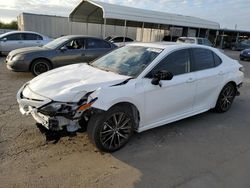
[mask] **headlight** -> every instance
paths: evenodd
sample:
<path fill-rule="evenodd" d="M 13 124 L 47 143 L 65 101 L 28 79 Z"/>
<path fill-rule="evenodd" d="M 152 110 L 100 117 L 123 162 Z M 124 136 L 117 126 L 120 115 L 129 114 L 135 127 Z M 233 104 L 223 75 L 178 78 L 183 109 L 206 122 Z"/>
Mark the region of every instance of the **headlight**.
<path fill-rule="evenodd" d="M 76 104 L 60 103 L 54 102 L 56 103 L 52 103 L 45 106 L 38 110 L 38 112 L 39 112 L 45 115 L 52 116 L 61 115 L 65 115 L 65 114 L 70 116 L 74 116 L 74 115 L 76 111 L 79 106 Z"/>
<path fill-rule="evenodd" d="M 12 60 L 15 61 L 20 60 L 24 60 L 24 55 L 14 55 L 16 56 L 12 57 Z"/>

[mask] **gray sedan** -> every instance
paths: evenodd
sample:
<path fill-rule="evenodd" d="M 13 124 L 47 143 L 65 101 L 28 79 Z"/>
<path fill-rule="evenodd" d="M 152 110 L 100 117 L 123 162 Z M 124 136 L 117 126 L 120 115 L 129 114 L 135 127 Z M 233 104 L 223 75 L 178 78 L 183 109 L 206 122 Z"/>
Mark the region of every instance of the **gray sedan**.
<path fill-rule="evenodd" d="M 81 36 L 64 36 L 53 41 L 41 47 L 36 47 L 24 48 L 16 50 L 10 52 L 6 59 L 7 68 L 13 71 L 20 72 L 32 72 L 35 76 L 45 72 L 57 67 L 63 66 L 75 63 L 90 62 L 116 48 L 113 44 L 98 38 L 93 37 Z"/>

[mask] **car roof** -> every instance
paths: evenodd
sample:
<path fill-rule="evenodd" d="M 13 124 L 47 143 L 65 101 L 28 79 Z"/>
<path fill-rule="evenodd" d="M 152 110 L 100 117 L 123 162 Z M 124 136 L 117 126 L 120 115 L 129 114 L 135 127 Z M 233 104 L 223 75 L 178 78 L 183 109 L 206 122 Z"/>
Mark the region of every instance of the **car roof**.
<path fill-rule="evenodd" d="M 135 42 L 127 45 L 132 46 L 139 46 L 151 48 L 158 48 L 162 49 L 171 50 L 185 48 L 204 48 L 212 50 L 214 50 L 214 48 L 207 46 L 196 44 L 185 43 L 169 42 L 155 42 L 147 43 L 139 42 Z"/>
<path fill-rule="evenodd" d="M 96 39 L 105 40 L 103 39 L 98 37 L 85 35 L 64 35 L 66 36 L 62 36 L 62 37 L 70 39 L 77 38 L 92 38 Z"/>
<path fill-rule="evenodd" d="M 25 33 L 36 34 L 43 35 L 41 34 L 36 32 L 30 31 L 12 31 L 5 33 L 0 36 L 5 36 L 11 34 Z"/>

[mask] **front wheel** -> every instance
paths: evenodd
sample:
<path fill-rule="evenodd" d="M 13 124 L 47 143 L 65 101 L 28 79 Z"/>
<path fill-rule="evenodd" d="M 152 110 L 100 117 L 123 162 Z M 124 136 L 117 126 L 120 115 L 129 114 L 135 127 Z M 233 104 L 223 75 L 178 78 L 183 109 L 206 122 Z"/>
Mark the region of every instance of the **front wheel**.
<path fill-rule="evenodd" d="M 96 146 L 99 150 L 106 152 L 113 152 L 118 150 L 127 144 L 134 132 L 135 123 L 132 111 L 129 107 L 120 105 L 121 106 L 115 106 L 106 112 L 102 114 L 96 115 L 91 118 L 88 125 L 87 131 L 90 139 Z"/>
<path fill-rule="evenodd" d="M 230 83 L 226 85 L 222 90 L 217 101 L 217 103 L 215 109 L 217 112 L 222 113 L 226 112 L 231 108 L 232 104 L 237 92 L 236 89 L 233 84 Z"/>
<path fill-rule="evenodd" d="M 50 70 L 51 70 L 52 67 L 51 66 L 49 61 L 44 59 L 37 59 L 39 60 L 35 60 L 32 64 L 31 69 L 32 74 L 35 76 L 37 76 L 41 74 Z"/>

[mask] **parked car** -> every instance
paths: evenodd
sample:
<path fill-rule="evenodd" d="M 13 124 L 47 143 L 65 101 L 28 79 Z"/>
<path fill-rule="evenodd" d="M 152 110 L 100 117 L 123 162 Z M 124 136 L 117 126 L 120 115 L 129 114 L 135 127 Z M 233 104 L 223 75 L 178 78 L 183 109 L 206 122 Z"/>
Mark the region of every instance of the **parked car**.
<path fill-rule="evenodd" d="M 231 107 L 235 97 L 239 94 L 238 90 L 242 85 L 244 75 L 242 66 L 239 62 L 228 57 L 216 49 L 208 47 L 189 44 L 185 45 L 176 44 L 144 43 L 135 43 L 115 50 L 90 64 L 76 64 L 56 69 L 43 74 L 26 83 L 18 92 L 17 99 L 22 114 L 31 114 L 37 122 L 50 130 L 60 130 L 65 127 L 70 131 L 75 131 L 81 127 L 86 128 L 90 139 L 100 150 L 107 152 L 113 152 L 124 146 L 129 140 L 135 131 L 140 132 L 163 125 L 207 111 L 214 108 L 218 113 L 227 112 Z"/>
<path fill-rule="evenodd" d="M 24 72 L 32 72 L 35 76 L 45 72 L 57 67 L 64 66 L 69 64 L 85 62 L 90 62 L 99 57 L 112 50 L 116 48 L 116 46 L 108 42 L 98 38 L 85 36 L 78 36 L 74 35 L 72 36 L 67 36 L 61 37 L 45 45 L 40 47 L 36 47 L 24 48 L 16 50 L 10 52 L 6 59 L 7 64 L 7 68 L 13 71 Z"/>
<path fill-rule="evenodd" d="M 10 51 L 21 48 L 35 46 L 41 46 L 46 44 L 52 40 L 52 39 L 48 37 L 41 34 L 35 32 L 21 31 L 11 31 L 13 32 L 8 32 L 1 35 L 0 36 L 0 54 L 7 55 Z"/>
<path fill-rule="evenodd" d="M 236 49 L 238 51 L 250 48 L 250 40 L 244 40 L 242 41 L 237 42 L 233 44 L 232 43 L 232 48 L 231 49 L 235 51 Z"/>
<path fill-rule="evenodd" d="M 212 47 L 214 45 L 206 38 L 190 37 L 181 37 L 177 39 L 177 42 L 180 43 L 188 43 L 195 44 L 204 45 Z"/>
<path fill-rule="evenodd" d="M 244 49 L 246 50 L 241 51 L 240 56 L 240 60 L 250 60 L 250 48 L 248 49 Z"/>
<path fill-rule="evenodd" d="M 112 37 L 110 36 L 105 39 L 105 40 L 110 42 L 114 44 L 118 47 L 121 47 L 130 43 L 134 42 L 135 41 L 131 38 L 127 37 L 118 37 L 120 36 Z"/>

